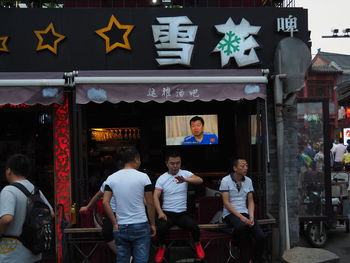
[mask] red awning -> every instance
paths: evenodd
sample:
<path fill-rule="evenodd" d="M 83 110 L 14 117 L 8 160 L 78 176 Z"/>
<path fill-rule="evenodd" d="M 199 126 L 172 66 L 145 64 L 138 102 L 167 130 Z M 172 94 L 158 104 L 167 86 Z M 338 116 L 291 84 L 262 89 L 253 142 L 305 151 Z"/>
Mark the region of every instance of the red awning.
<path fill-rule="evenodd" d="M 63 102 L 63 94 L 65 81 L 63 77 L 65 73 L 53 72 L 0 72 L 0 105 L 11 104 L 17 105 L 20 104 L 32 105 L 37 104 L 48 105 L 53 103 L 62 104 Z"/>
<path fill-rule="evenodd" d="M 265 99 L 267 78 L 262 75 L 261 69 L 254 69 L 234 70 L 229 69 L 225 70 L 151 70 L 109 71 L 80 71 L 78 75 L 74 80 L 76 87 L 76 103 L 81 104 L 85 104 L 89 102 L 101 103 L 106 102 L 117 103 L 122 101 L 129 102 L 136 102 L 134 101 L 146 102 L 153 101 L 161 103 L 168 101 L 174 102 L 183 101 L 193 101 L 197 100 L 206 101 L 216 100 L 220 101 L 228 99 L 233 100 L 246 99 L 251 100 L 259 97 Z"/>

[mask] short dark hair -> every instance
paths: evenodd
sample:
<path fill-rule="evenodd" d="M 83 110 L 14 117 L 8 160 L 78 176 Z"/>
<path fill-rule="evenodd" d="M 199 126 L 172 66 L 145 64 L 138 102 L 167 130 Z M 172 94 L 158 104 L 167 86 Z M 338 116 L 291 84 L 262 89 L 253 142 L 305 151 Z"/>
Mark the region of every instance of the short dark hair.
<path fill-rule="evenodd" d="M 180 157 L 181 159 L 181 154 L 177 151 L 170 151 L 172 152 L 168 152 L 165 157 L 165 159 L 166 163 L 169 159 L 169 158 L 173 157 L 172 158 Z"/>
<path fill-rule="evenodd" d="M 229 161 L 229 165 L 230 165 L 228 169 L 230 174 L 231 173 L 233 172 L 233 167 L 237 167 L 238 163 L 239 160 L 243 160 L 247 161 L 247 159 L 240 156 L 236 157 L 232 157 Z"/>
<path fill-rule="evenodd" d="M 344 143 L 343 138 L 339 138 L 339 143 L 343 143 L 343 141 Z"/>
<path fill-rule="evenodd" d="M 242 157 L 236 157 L 232 159 L 232 167 L 237 167 L 239 160 L 245 160 L 246 162 L 246 159 Z"/>
<path fill-rule="evenodd" d="M 191 118 L 189 124 L 190 122 L 190 126 L 192 122 L 199 121 L 203 124 L 201 125 L 204 125 L 204 119 L 202 117 L 196 116 Z"/>
<path fill-rule="evenodd" d="M 140 155 L 136 148 L 133 146 L 130 146 L 126 147 L 120 147 L 117 152 L 117 157 L 123 167 L 126 163 L 129 163 L 140 157 Z"/>
<path fill-rule="evenodd" d="M 7 159 L 5 167 L 6 169 L 10 168 L 15 175 L 18 176 L 28 177 L 30 173 L 31 166 L 28 157 L 22 154 L 15 154 L 13 155 L 12 155 Z"/>

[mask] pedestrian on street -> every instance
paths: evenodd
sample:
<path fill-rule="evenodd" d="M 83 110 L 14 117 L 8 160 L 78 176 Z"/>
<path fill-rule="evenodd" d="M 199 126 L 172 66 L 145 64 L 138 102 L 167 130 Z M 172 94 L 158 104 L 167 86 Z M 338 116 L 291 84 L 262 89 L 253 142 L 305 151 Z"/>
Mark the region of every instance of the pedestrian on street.
<path fill-rule="evenodd" d="M 118 157 L 122 164 L 122 169 L 114 173 L 107 178 L 104 191 L 103 203 L 106 214 L 112 222 L 114 239 L 116 244 L 117 254 L 116 262 L 121 263 L 130 263 L 131 254 L 135 263 L 147 263 L 149 258 L 150 245 L 152 236 L 156 235 L 155 218 L 155 211 L 152 193 L 153 189 L 151 181 L 147 174 L 138 171 L 141 163 L 138 151 L 133 147 L 123 147 L 119 150 Z M 113 212 L 110 203 L 113 195 L 115 198 L 116 213 Z M 147 207 L 147 216 L 146 213 L 145 204 Z"/>

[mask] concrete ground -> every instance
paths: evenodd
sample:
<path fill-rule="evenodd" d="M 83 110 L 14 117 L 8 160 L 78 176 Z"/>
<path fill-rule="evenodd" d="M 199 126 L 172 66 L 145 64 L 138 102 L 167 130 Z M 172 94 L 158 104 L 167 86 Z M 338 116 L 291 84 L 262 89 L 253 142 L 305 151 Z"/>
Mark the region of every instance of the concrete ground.
<path fill-rule="evenodd" d="M 350 233 L 346 233 L 345 231 L 345 227 L 344 226 L 340 226 L 335 229 L 329 230 L 328 235 L 328 240 L 324 248 L 323 249 L 327 250 L 335 254 L 339 257 L 339 261 L 337 262 L 344 263 L 349 263 L 350 261 Z M 307 247 L 312 248 L 303 236 L 301 236 L 300 242 L 300 246 L 303 247 Z"/>

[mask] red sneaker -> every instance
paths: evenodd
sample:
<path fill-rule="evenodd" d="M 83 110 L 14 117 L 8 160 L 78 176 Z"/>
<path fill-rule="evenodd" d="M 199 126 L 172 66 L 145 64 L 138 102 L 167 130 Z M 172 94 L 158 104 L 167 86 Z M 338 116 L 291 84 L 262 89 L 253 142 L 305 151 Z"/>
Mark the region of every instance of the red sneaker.
<path fill-rule="evenodd" d="M 163 260 L 166 248 L 161 246 L 161 248 L 160 246 L 155 256 L 155 262 L 157 263 L 161 263 Z"/>
<path fill-rule="evenodd" d="M 195 246 L 197 256 L 199 259 L 203 259 L 205 257 L 205 253 L 201 244 L 199 243 L 198 242 Z"/>

